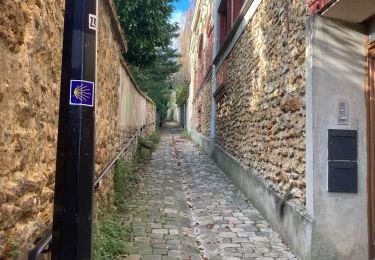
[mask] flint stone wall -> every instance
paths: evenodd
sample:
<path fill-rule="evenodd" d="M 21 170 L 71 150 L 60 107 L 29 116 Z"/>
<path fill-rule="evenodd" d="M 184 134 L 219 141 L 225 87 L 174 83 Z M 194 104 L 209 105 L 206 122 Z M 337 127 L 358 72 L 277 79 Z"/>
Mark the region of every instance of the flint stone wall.
<path fill-rule="evenodd" d="M 211 110 L 212 84 L 212 78 L 208 76 L 202 84 L 197 93 L 194 99 L 193 104 L 193 114 L 192 118 L 193 124 L 193 129 L 194 131 L 203 135 L 208 138 L 210 138 L 210 132 Z M 207 72 L 211 74 L 211 71 Z"/>
<path fill-rule="evenodd" d="M 263 0 L 234 47 L 218 70 L 217 82 L 223 82 L 223 89 L 220 97 L 217 101 L 217 132 L 216 141 L 227 151 L 260 175 L 272 183 L 275 189 L 304 203 L 306 194 L 305 163 L 305 30 L 305 24 L 308 14 L 308 9 L 305 1 L 287 1 Z M 221 80 L 220 75 L 226 77 Z"/>
<path fill-rule="evenodd" d="M 13 242 L 22 253 L 31 249 L 35 241 L 51 226 L 56 150 L 61 61 L 64 6 L 64 0 L 1 0 L 0 5 L 0 88 L 0 254 L 0 259 L 9 252 L 9 242 Z M 111 0 L 99 0 L 98 47 L 98 65 L 96 95 L 96 153 L 95 168 L 97 173 L 104 168 L 123 146 L 138 127 L 149 123 L 148 133 L 155 128 L 155 108 L 153 103 L 138 89 L 121 57 L 124 43 L 120 38 Z M 110 189 L 112 181 L 110 176 L 101 192 L 105 193 Z M 120 97 L 132 96 L 133 100 L 129 105 L 126 99 Z M 130 109 L 138 111 L 136 115 L 128 115 Z M 136 149 L 131 148 L 131 154 Z"/>

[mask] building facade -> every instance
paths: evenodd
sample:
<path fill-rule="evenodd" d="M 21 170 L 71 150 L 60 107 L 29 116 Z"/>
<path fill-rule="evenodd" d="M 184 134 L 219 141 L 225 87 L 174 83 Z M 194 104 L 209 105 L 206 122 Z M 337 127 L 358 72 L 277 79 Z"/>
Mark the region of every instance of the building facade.
<path fill-rule="evenodd" d="M 372 205 L 375 200 L 375 169 L 374 114 L 373 94 L 374 90 L 375 0 L 349 1 L 345 0 L 295 1 L 257 0 L 197 0 L 195 8 L 190 49 L 191 63 L 190 104 L 192 137 L 212 156 L 286 240 L 290 247 L 303 259 L 367 259 L 373 257 L 373 243 L 375 236 L 375 209 Z"/>

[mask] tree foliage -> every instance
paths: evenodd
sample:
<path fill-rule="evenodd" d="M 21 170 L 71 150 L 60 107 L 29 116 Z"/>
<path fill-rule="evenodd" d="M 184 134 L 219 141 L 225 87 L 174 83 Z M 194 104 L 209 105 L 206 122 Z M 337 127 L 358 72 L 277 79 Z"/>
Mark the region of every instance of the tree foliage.
<path fill-rule="evenodd" d="M 190 1 L 190 5 L 186 13 L 185 13 L 183 21 L 181 21 L 181 24 L 184 24 L 183 28 L 177 40 L 179 45 L 180 55 L 177 60 L 181 66 L 180 70 L 175 74 L 176 81 L 175 84 L 175 88 L 176 98 L 175 102 L 177 106 L 182 106 L 187 101 L 189 94 L 190 72 L 190 52 L 189 54 L 190 49 L 191 31 L 191 27 L 194 9 L 194 5 L 195 1 Z"/>
<path fill-rule="evenodd" d="M 171 23 L 170 18 L 174 10 L 174 8 L 172 4 L 179 0 L 116 0 L 116 2 L 119 19 L 126 36 L 129 51 L 124 55 L 129 64 L 141 67 L 146 67 L 152 65 L 156 60 L 160 53 L 167 52 L 172 44 L 173 37 L 177 37 L 178 27 L 178 23 Z"/>
<path fill-rule="evenodd" d="M 178 71 L 180 66 L 174 61 L 168 58 L 172 55 L 176 55 L 174 50 L 169 50 L 173 53 L 166 53 L 162 55 L 160 54 L 152 65 L 145 68 L 143 68 L 132 65 L 130 67 L 137 81 L 141 87 L 144 92 L 155 102 L 158 111 L 163 119 L 165 118 L 167 113 L 170 96 L 169 88 L 167 80 L 168 75 L 174 74 Z"/>
<path fill-rule="evenodd" d="M 115 0 L 120 22 L 125 34 L 128 45 L 128 51 L 124 56 L 130 67 L 137 82 L 142 90 L 153 99 L 156 104 L 158 111 L 163 119 L 166 115 L 170 98 L 167 79 L 168 75 L 174 74 L 179 70 L 180 66 L 177 61 L 178 55 L 172 47 L 173 39 L 178 36 L 177 31 L 179 30 L 177 23 L 171 23 L 171 16 L 174 10 L 173 3 L 180 0 Z"/>

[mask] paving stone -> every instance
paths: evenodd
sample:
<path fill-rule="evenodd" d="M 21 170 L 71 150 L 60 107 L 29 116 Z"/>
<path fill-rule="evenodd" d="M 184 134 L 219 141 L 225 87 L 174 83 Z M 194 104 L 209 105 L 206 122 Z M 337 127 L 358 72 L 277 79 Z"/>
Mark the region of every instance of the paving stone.
<path fill-rule="evenodd" d="M 151 244 L 151 247 L 155 249 L 155 248 L 158 249 L 163 249 L 167 248 L 167 244 L 153 244 L 155 243 Z"/>
<path fill-rule="evenodd" d="M 168 251 L 167 249 L 154 249 L 153 252 L 154 255 L 167 255 Z"/>
<path fill-rule="evenodd" d="M 169 229 L 169 234 L 174 235 L 178 235 L 179 233 L 180 232 L 176 229 Z"/>
<path fill-rule="evenodd" d="M 136 237 L 135 236 L 134 241 L 139 242 L 149 243 L 151 239 L 148 237 Z"/>
<path fill-rule="evenodd" d="M 144 255 L 142 258 L 142 260 L 162 260 L 162 256 L 160 255 Z"/>
<path fill-rule="evenodd" d="M 152 248 L 146 245 L 141 245 L 143 246 L 138 247 L 138 253 L 142 255 L 147 255 L 152 254 Z"/>
<path fill-rule="evenodd" d="M 241 260 L 241 258 L 240 257 L 230 256 L 226 256 L 225 255 L 224 260 Z"/>
<path fill-rule="evenodd" d="M 181 258 L 170 256 L 163 256 L 163 258 L 161 259 L 166 260 L 180 260 Z"/>
<path fill-rule="evenodd" d="M 152 239 L 151 242 L 153 244 L 164 244 L 167 242 L 165 240 L 161 239 Z"/>
<path fill-rule="evenodd" d="M 127 203 L 129 210 L 125 217 L 133 224 L 135 238 L 133 242 L 129 244 L 130 260 L 146 259 L 161 260 L 197 260 L 207 256 L 209 260 L 258 259 L 297 259 L 294 255 L 282 241 L 279 235 L 272 229 L 264 218 L 259 212 L 238 190 L 228 177 L 217 166 L 209 156 L 202 151 L 191 141 L 179 138 L 180 129 L 170 128 L 163 131 L 159 145 L 152 155 L 149 164 L 141 175 L 141 182 L 139 192 L 131 197 Z"/>
<path fill-rule="evenodd" d="M 167 244 L 176 245 L 182 244 L 181 243 L 181 241 L 176 239 L 172 240 L 168 240 L 167 243 Z"/>
<path fill-rule="evenodd" d="M 245 238 L 233 238 L 232 241 L 232 243 L 244 243 L 249 242 L 249 239 Z"/>
<path fill-rule="evenodd" d="M 225 244 L 222 244 L 223 249 L 224 248 L 228 247 L 232 248 L 236 248 L 241 247 L 241 245 L 237 243 L 229 243 Z"/>
<path fill-rule="evenodd" d="M 235 232 L 223 232 L 219 235 L 221 235 L 221 237 L 226 238 L 236 238 L 237 236 Z"/>
<path fill-rule="evenodd" d="M 129 260 L 140 260 L 142 256 L 140 255 L 130 255 L 129 258 Z"/>
<path fill-rule="evenodd" d="M 224 253 L 234 253 L 238 251 L 234 248 L 230 247 L 226 247 L 225 249 L 224 247 Z"/>
<path fill-rule="evenodd" d="M 168 256 L 181 257 L 182 257 L 182 251 L 178 250 L 168 250 Z"/>
<path fill-rule="evenodd" d="M 168 234 L 168 229 L 154 229 L 153 228 L 152 233 L 159 234 Z"/>

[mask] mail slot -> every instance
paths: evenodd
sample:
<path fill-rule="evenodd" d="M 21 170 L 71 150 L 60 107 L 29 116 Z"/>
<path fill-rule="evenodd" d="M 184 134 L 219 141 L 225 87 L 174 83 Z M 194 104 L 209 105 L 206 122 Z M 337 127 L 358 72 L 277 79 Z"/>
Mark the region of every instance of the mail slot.
<path fill-rule="evenodd" d="M 328 129 L 328 160 L 338 160 L 357 161 L 357 130 L 336 130 Z"/>
<path fill-rule="evenodd" d="M 329 161 L 328 184 L 328 192 L 335 192 L 356 193 L 357 191 L 357 162 L 345 162 Z"/>

